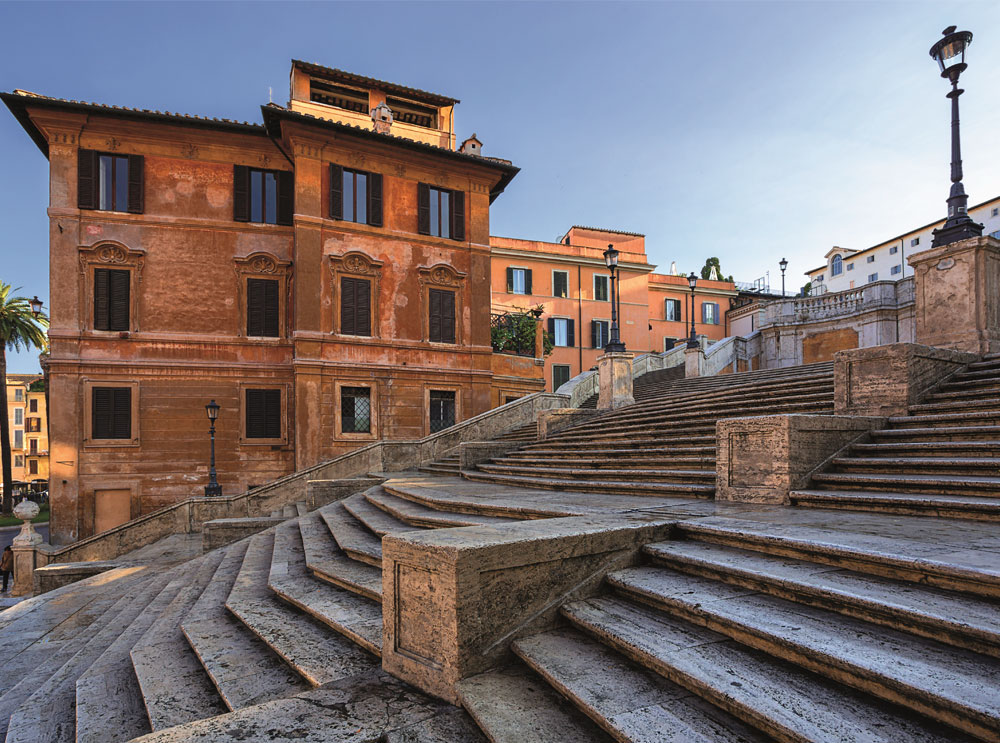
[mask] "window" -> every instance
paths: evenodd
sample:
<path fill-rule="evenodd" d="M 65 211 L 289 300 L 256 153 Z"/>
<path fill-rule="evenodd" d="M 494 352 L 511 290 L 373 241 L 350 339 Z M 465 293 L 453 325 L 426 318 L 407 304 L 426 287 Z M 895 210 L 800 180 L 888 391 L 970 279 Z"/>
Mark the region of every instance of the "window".
<path fill-rule="evenodd" d="M 23 425 L 24 417 L 24 409 L 20 407 L 14 409 L 14 425 L 20 426 Z"/>
<path fill-rule="evenodd" d="M 429 394 L 430 410 L 430 433 L 435 433 L 454 425 L 455 421 L 455 391 L 441 391 L 431 390 Z"/>
<path fill-rule="evenodd" d="M 24 456 L 20 454 L 14 456 L 14 466 L 19 468 L 24 466 Z"/>
<path fill-rule="evenodd" d="M 816 276 L 814 280 L 817 282 L 821 282 L 824 281 L 824 274 L 820 274 Z"/>
<path fill-rule="evenodd" d="M 336 219 L 381 227 L 383 222 L 382 197 L 382 174 L 347 169 L 340 166 L 331 164 L 330 169 L 330 217 Z"/>
<path fill-rule="evenodd" d="M 866 262 L 869 263 L 873 263 L 875 260 L 876 256 L 873 254 L 866 257 Z"/>
<path fill-rule="evenodd" d="M 891 267 L 891 275 L 896 275 L 900 273 L 902 269 L 902 267 L 898 265 L 895 265 Z"/>
<path fill-rule="evenodd" d="M 34 459 L 28 461 L 28 475 L 38 475 L 38 461 Z"/>
<path fill-rule="evenodd" d="M 15 430 L 14 433 L 14 449 L 23 449 L 24 443 L 24 432 L 21 430 Z"/>
<path fill-rule="evenodd" d="M 841 255 L 835 255 L 831 262 L 831 276 L 840 275 L 843 271 L 843 263 Z"/>
<path fill-rule="evenodd" d="M 236 165 L 234 169 L 234 221 L 287 225 L 291 225 L 294 208 L 294 176 L 292 172 L 259 169 L 246 166 Z"/>
<path fill-rule="evenodd" d="M 574 320 L 565 318 L 550 318 L 548 322 L 548 331 L 553 338 L 554 346 L 571 347 L 575 346 L 574 329 Z"/>
<path fill-rule="evenodd" d="M 143 213 L 143 157 L 139 155 L 120 155 L 80 149 L 78 156 L 78 208 L 83 209 L 93 209 L 134 213 Z"/>
<path fill-rule="evenodd" d="M 340 314 L 341 326 L 340 333 L 344 335 L 371 336 L 371 281 L 364 279 L 341 277 L 341 301 Z"/>
<path fill-rule="evenodd" d="M 719 324 L 719 307 L 718 303 L 704 302 L 702 304 L 702 322 L 705 324 Z"/>
<path fill-rule="evenodd" d="M 418 233 L 457 240 L 465 240 L 465 192 L 441 189 L 422 183 L 418 185 Z"/>
<path fill-rule="evenodd" d="M 31 399 L 29 402 L 29 412 L 34 413 L 38 412 L 38 399 Z"/>
<path fill-rule="evenodd" d="M 429 289 L 429 338 L 430 342 L 447 343 L 455 343 L 455 292 L 446 290 Z"/>
<path fill-rule="evenodd" d="M 915 247 L 915 246 L 919 245 L 920 241 L 919 237 L 910 240 L 910 247 Z"/>
<path fill-rule="evenodd" d="M 15 402 L 23 402 L 24 398 L 24 389 L 20 388 L 16 388 L 14 398 Z"/>
<path fill-rule="evenodd" d="M 555 364 L 552 366 L 553 386 L 553 391 L 555 391 L 564 384 L 570 380 L 570 365 L 565 365 Z"/>
<path fill-rule="evenodd" d="M 38 451 L 38 439 L 33 438 L 29 440 L 29 454 L 37 455 Z"/>
<path fill-rule="evenodd" d="M 553 271 L 553 289 L 552 293 L 554 297 L 566 298 L 569 296 L 568 285 L 568 272 L 564 271 Z"/>
<path fill-rule="evenodd" d="M 91 417 L 91 439 L 132 439 L 131 422 L 131 388 L 94 387 L 91 391 L 92 396 Z"/>
<path fill-rule="evenodd" d="M 889 249 L 889 254 L 892 255 L 897 254 L 899 246 L 891 246 Z"/>
<path fill-rule="evenodd" d="M 878 273 L 871 273 L 873 274 L 869 274 L 868 279 L 869 282 L 873 282 L 878 281 Z"/>
<path fill-rule="evenodd" d="M 281 424 L 281 389 L 246 389 L 245 408 L 245 420 L 246 439 L 276 439 L 282 437 Z"/>
<path fill-rule="evenodd" d="M 370 388 L 364 387 L 341 387 L 341 417 L 343 433 L 369 433 L 371 429 L 371 407 Z"/>
<path fill-rule="evenodd" d="M 663 346 L 664 352 L 669 351 L 675 347 L 678 341 L 678 338 L 665 337 L 663 340 Z"/>
<path fill-rule="evenodd" d="M 129 331 L 130 275 L 129 270 L 96 268 L 94 272 L 94 329 L 104 331 Z"/>
<path fill-rule="evenodd" d="M 991 212 L 991 216 L 994 217 L 1000 215 L 1000 208 L 992 208 Z"/>
<path fill-rule="evenodd" d="M 532 271 L 529 269 L 509 267 L 506 270 L 507 293 L 518 294 L 532 294 Z"/>
<path fill-rule="evenodd" d="M 608 289 L 609 283 L 609 277 L 602 275 L 594 275 L 594 299 L 598 301 L 609 301 L 609 293 Z"/>
<path fill-rule="evenodd" d="M 682 321 L 681 312 L 681 300 L 673 299 L 665 299 L 665 310 L 664 319 L 668 321 Z"/>
<path fill-rule="evenodd" d="M 596 349 L 602 349 L 606 346 L 610 339 L 610 323 L 605 320 L 593 320 L 591 325 L 592 333 L 592 347 Z"/>
<path fill-rule="evenodd" d="M 1000 239 L 1000 230 L 999 230 L 990 234 L 989 236 L 998 239 Z"/>
<path fill-rule="evenodd" d="M 848 263 L 845 267 L 847 271 L 853 271 L 854 269 L 854 264 L 852 263 Z"/>
<path fill-rule="evenodd" d="M 41 432 L 41 419 L 37 417 L 31 417 L 27 419 L 26 432 L 39 433 Z"/>
<path fill-rule="evenodd" d="M 279 337 L 279 281 L 274 279 L 262 279 L 248 278 L 247 283 L 247 335 L 251 337 Z"/>

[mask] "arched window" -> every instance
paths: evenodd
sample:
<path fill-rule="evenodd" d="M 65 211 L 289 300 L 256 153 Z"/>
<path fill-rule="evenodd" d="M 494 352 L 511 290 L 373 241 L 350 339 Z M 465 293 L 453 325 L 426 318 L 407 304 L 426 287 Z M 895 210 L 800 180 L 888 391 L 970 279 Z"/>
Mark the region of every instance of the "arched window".
<path fill-rule="evenodd" d="M 835 255 L 831 262 L 831 276 L 840 275 L 843 271 L 843 266 L 842 257 L 839 255 Z"/>

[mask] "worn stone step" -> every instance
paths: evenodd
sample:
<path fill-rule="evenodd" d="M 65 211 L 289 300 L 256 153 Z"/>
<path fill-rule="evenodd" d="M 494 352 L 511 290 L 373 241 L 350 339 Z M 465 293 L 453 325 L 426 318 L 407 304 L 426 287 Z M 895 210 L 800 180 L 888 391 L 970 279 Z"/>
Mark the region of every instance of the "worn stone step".
<path fill-rule="evenodd" d="M 275 528 L 274 548 L 267 586 L 284 599 L 373 654 L 380 655 L 382 638 L 382 620 L 381 605 L 353 592 L 347 591 L 311 577 L 307 570 L 298 523 L 290 521 Z"/>
<path fill-rule="evenodd" d="M 455 476 L 460 474 L 461 470 L 459 465 L 434 463 L 418 467 L 418 471 L 434 474 L 441 474 L 447 476 Z"/>
<path fill-rule="evenodd" d="M 284 518 L 292 518 L 297 515 L 297 511 L 294 504 L 287 504 L 282 507 L 281 512 L 281 516 Z"/>
<path fill-rule="evenodd" d="M 367 563 L 358 561 L 350 557 L 340 549 L 326 524 L 318 513 L 311 513 L 299 520 L 300 535 L 303 543 L 306 566 L 315 576 L 346 590 L 360 594 L 374 601 L 381 601 L 382 589 L 382 574 L 380 569 Z"/>
<path fill-rule="evenodd" d="M 638 446 L 620 447 L 608 447 L 596 449 L 540 448 L 514 450 L 503 457 L 509 460 L 529 460 L 553 457 L 569 460 L 589 460 L 599 457 L 602 461 L 611 458 L 633 461 L 646 459 L 664 461 L 682 460 L 687 461 L 715 461 L 716 446 L 683 446 L 679 445 L 674 447 L 660 446 L 642 447 Z"/>
<path fill-rule="evenodd" d="M 834 458 L 831 463 L 839 472 L 861 472 L 911 474 L 950 474 L 989 475 L 1000 471 L 1000 458 L 984 456 L 976 457 L 963 457 L 954 455 L 946 457 L 903 456 L 861 457 L 851 456 Z"/>
<path fill-rule="evenodd" d="M 613 462 L 604 467 L 590 467 L 583 465 L 576 467 L 566 467 L 523 464 L 519 462 L 512 464 L 501 459 L 478 465 L 477 469 L 483 472 L 501 474 L 536 476 L 551 479 L 586 480 L 596 479 L 631 482 L 635 481 L 663 483 L 711 483 L 714 488 L 716 474 L 714 469 L 666 469 L 637 466 L 626 469 L 615 468 Z"/>
<path fill-rule="evenodd" d="M 515 640 L 512 648 L 519 657 L 554 688 L 617 740 L 640 743 L 765 743 L 769 738 L 694 694 L 657 674 L 631 662 L 619 653 L 571 628 Z"/>
<path fill-rule="evenodd" d="M 994 411 L 969 410 L 964 413 L 960 411 L 944 413 L 925 413 L 891 417 L 886 421 L 890 427 L 894 429 L 952 427 L 981 426 L 995 427 L 1000 426 L 1000 410 Z"/>
<path fill-rule="evenodd" d="M 382 558 L 381 539 L 366 528 L 345 508 L 341 500 L 318 509 L 319 514 L 327 525 L 340 549 L 352 559 L 380 568 Z"/>
<path fill-rule="evenodd" d="M 982 412 L 991 412 L 995 414 L 1000 414 L 1000 397 L 994 396 L 990 397 L 969 397 L 960 400 L 938 401 L 912 405 L 907 408 L 912 415 L 917 415 L 971 411 Z"/>
<path fill-rule="evenodd" d="M 225 608 L 225 604 L 240 569 L 249 544 L 247 540 L 242 540 L 227 554 L 206 589 L 181 623 L 181 629 L 201 664 L 211 679 L 227 708 L 231 710 L 247 707 L 270 699 L 288 697 L 311 687 L 276 655 L 252 632 Z"/>
<path fill-rule="evenodd" d="M 969 370 L 996 369 L 999 375 L 1000 373 L 1000 357 L 995 354 L 983 355 L 983 358 L 979 361 L 971 362 L 966 368 Z"/>
<path fill-rule="evenodd" d="M 160 730 L 225 713 L 227 709 L 213 684 L 180 629 L 180 623 L 199 598 L 230 550 L 240 552 L 240 547 L 219 549 L 206 555 L 191 582 L 180 590 L 174 599 L 133 647 L 130 653 L 133 669 L 140 687 L 145 708 L 152 730 Z M 240 558 L 238 554 L 235 559 L 237 566 Z"/>
<path fill-rule="evenodd" d="M 1000 660 L 887 628 L 724 583 L 663 568 L 630 568 L 608 574 L 607 581 L 620 593 L 698 625 L 717 631 L 745 644 L 797 664 L 806 669 L 844 683 L 977 737 L 1000 738 Z"/>
<path fill-rule="evenodd" d="M 664 433 L 655 437 L 642 436 L 632 437 L 625 436 L 610 440 L 596 437 L 591 441 L 561 441 L 557 439 L 549 439 L 521 448 L 515 451 L 531 453 L 540 450 L 564 452 L 581 452 L 586 453 L 597 450 L 607 450 L 626 446 L 641 449 L 669 446 L 674 443 L 683 446 L 693 446 L 698 445 L 716 447 L 715 423 L 695 429 L 686 427 L 678 431 Z"/>
<path fill-rule="evenodd" d="M 682 456 L 667 454 L 652 455 L 637 453 L 629 454 L 614 454 L 597 457 L 578 451 L 577 456 L 556 452 L 549 455 L 539 454 L 529 456 L 512 454 L 490 460 L 492 464 L 532 468 L 553 468 L 581 470 L 604 470 L 621 469 L 626 462 L 631 470 L 658 470 L 715 471 L 714 451 L 712 456 Z"/>
<path fill-rule="evenodd" d="M 438 510 L 394 495 L 383 489 L 376 490 L 372 489 L 365 494 L 369 502 L 398 519 L 412 525 L 427 528 L 446 528 L 458 526 L 491 525 L 498 526 L 515 523 L 520 519 L 498 517 L 479 514 L 469 514 Z"/>
<path fill-rule="evenodd" d="M 924 398 L 922 403 L 957 402 L 968 400 L 979 400 L 1000 397 L 1000 384 L 994 383 L 987 384 L 983 380 L 974 386 L 944 387 Z"/>
<path fill-rule="evenodd" d="M 937 388 L 937 392 L 947 392 L 954 391 L 958 392 L 966 390 L 988 389 L 993 388 L 1000 392 L 1000 375 L 994 378 L 988 377 L 978 377 L 962 379 L 957 379 L 953 376 L 943 383 Z"/>
<path fill-rule="evenodd" d="M 961 420 L 956 420 L 956 425 L 926 426 L 919 426 L 872 431 L 871 435 L 874 442 L 933 442 L 992 440 L 1000 439 L 1000 425 L 961 425 Z"/>
<path fill-rule="evenodd" d="M 939 589 L 846 570 L 825 564 L 772 556 L 757 552 L 686 540 L 675 540 L 646 545 L 643 552 L 657 565 L 709 579 L 723 582 L 882 625 L 1000 658 L 1000 615 L 994 602 Z"/>
<path fill-rule="evenodd" d="M 614 740 L 564 698 L 558 695 L 541 679 L 520 664 L 467 678 L 459 682 L 458 691 L 462 704 L 492 743 L 552 743 L 557 740 L 578 743 L 610 743 Z"/>
<path fill-rule="evenodd" d="M 912 456 L 949 458 L 954 457 L 1000 457 L 1000 439 L 996 440 L 930 441 L 888 441 L 876 443 L 856 444 L 851 447 L 852 455 L 868 457 L 883 457 Z"/>
<path fill-rule="evenodd" d="M 903 514 L 934 516 L 945 518 L 970 519 L 989 521 L 1000 521 L 1000 497 L 975 496 L 936 495 L 913 493 L 900 493 L 884 491 L 798 490 L 789 492 L 792 505 L 822 508 L 831 508 Z"/>
<path fill-rule="evenodd" d="M 590 480 L 578 479 L 560 479 L 536 476 L 495 474 L 479 470 L 463 472 L 463 477 L 476 482 L 487 482 L 536 488 L 630 495 L 650 495 L 711 498 L 715 491 L 715 485 L 667 482 L 617 481 L 601 479 L 595 475 Z M 636 473 L 636 478 L 642 478 L 641 473 Z"/>
<path fill-rule="evenodd" d="M 398 519 L 375 506 L 367 500 L 364 493 L 358 493 L 341 501 L 346 511 L 352 515 L 361 524 L 379 538 L 387 534 L 397 534 L 421 529 Z M 377 486 L 374 490 L 381 490 L 381 486 Z"/>
<path fill-rule="evenodd" d="M 1000 368 L 992 364 L 988 364 L 981 367 L 974 368 L 970 365 L 967 370 L 958 372 L 953 375 L 949 378 L 949 382 L 957 382 L 975 379 L 992 379 L 1000 376 Z"/>
<path fill-rule="evenodd" d="M 273 530 L 252 537 L 239 574 L 228 597 L 226 607 L 249 629 L 311 685 L 319 686 L 369 670 L 377 665 L 375 658 L 345 638 L 280 600 L 267 586 L 271 565 L 274 542 Z"/>
<path fill-rule="evenodd" d="M 894 473 L 890 474 L 855 472 L 846 473 L 826 472 L 813 475 L 813 481 L 818 484 L 839 489 L 882 490 L 893 492 L 903 492 L 954 495 L 1000 495 L 1000 477 L 990 477 L 978 475 L 963 475 Z"/>
<path fill-rule="evenodd" d="M 866 533 L 805 526 L 774 524 L 734 518 L 710 517 L 678 523 L 677 528 L 679 534 L 691 539 L 837 566 L 864 573 L 965 592 L 992 598 L 1000 598 L 1000 566 L 991 553 L 973 549 L 963 550 L 950 545 L 935 545 L 920 540 Z"/>
<path fill-rule="evenodd" d="M 966 739 L 938 725 L 914 719 L 912 715 L 883 701 L 877 700 L 766 654 L 740 644 L 723 635 L 619 598 L 606 597 L 566 604 L 560 611 L 573 625 L 635 661 L 687 689 L 776 740 L 815 743 L 939 743 Z"/>
<path fill-rule="evenodd" d="M 304 515 L 308 512 L 308 508 L 306 503 L 302 502 L 295 502 L 296 515 L 300 516 Z"/>

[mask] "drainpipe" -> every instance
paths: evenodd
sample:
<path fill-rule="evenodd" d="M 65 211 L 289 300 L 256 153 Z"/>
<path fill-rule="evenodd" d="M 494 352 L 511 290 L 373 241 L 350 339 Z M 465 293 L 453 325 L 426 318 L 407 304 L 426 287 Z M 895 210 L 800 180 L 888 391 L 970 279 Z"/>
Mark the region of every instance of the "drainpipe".
<path fill-rule="evenodd" d="M 577 300 L 578 306 L 578 316 L 576 340 L 578 341 L 578 355 L 579 373 L 582 373 L 583 369 L 582 354 L 584 331 L 582 320 L 582 266 L 578 263 L 578 296 Z"/>

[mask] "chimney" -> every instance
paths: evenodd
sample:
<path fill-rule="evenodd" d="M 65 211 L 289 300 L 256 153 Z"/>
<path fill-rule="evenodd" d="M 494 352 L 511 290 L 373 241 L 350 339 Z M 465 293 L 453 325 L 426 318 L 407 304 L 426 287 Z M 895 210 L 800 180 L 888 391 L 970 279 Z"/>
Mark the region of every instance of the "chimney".
<path fill-rule="evenodd" d="M 382 101 L 375 107 L 371 109 L 370 114 L 373 121 L 373 128 L 377 133 L 384 134 L 389 134 L 393 121 L 393 113 L 386 103 Z"/>
<path fill-rule="evenodd" d="M 470 155 L 481 156 L 482 143 L 478 139 L 474 132 L 473 135 L 465 140 L 460 147 L 460 152 Z"/>

